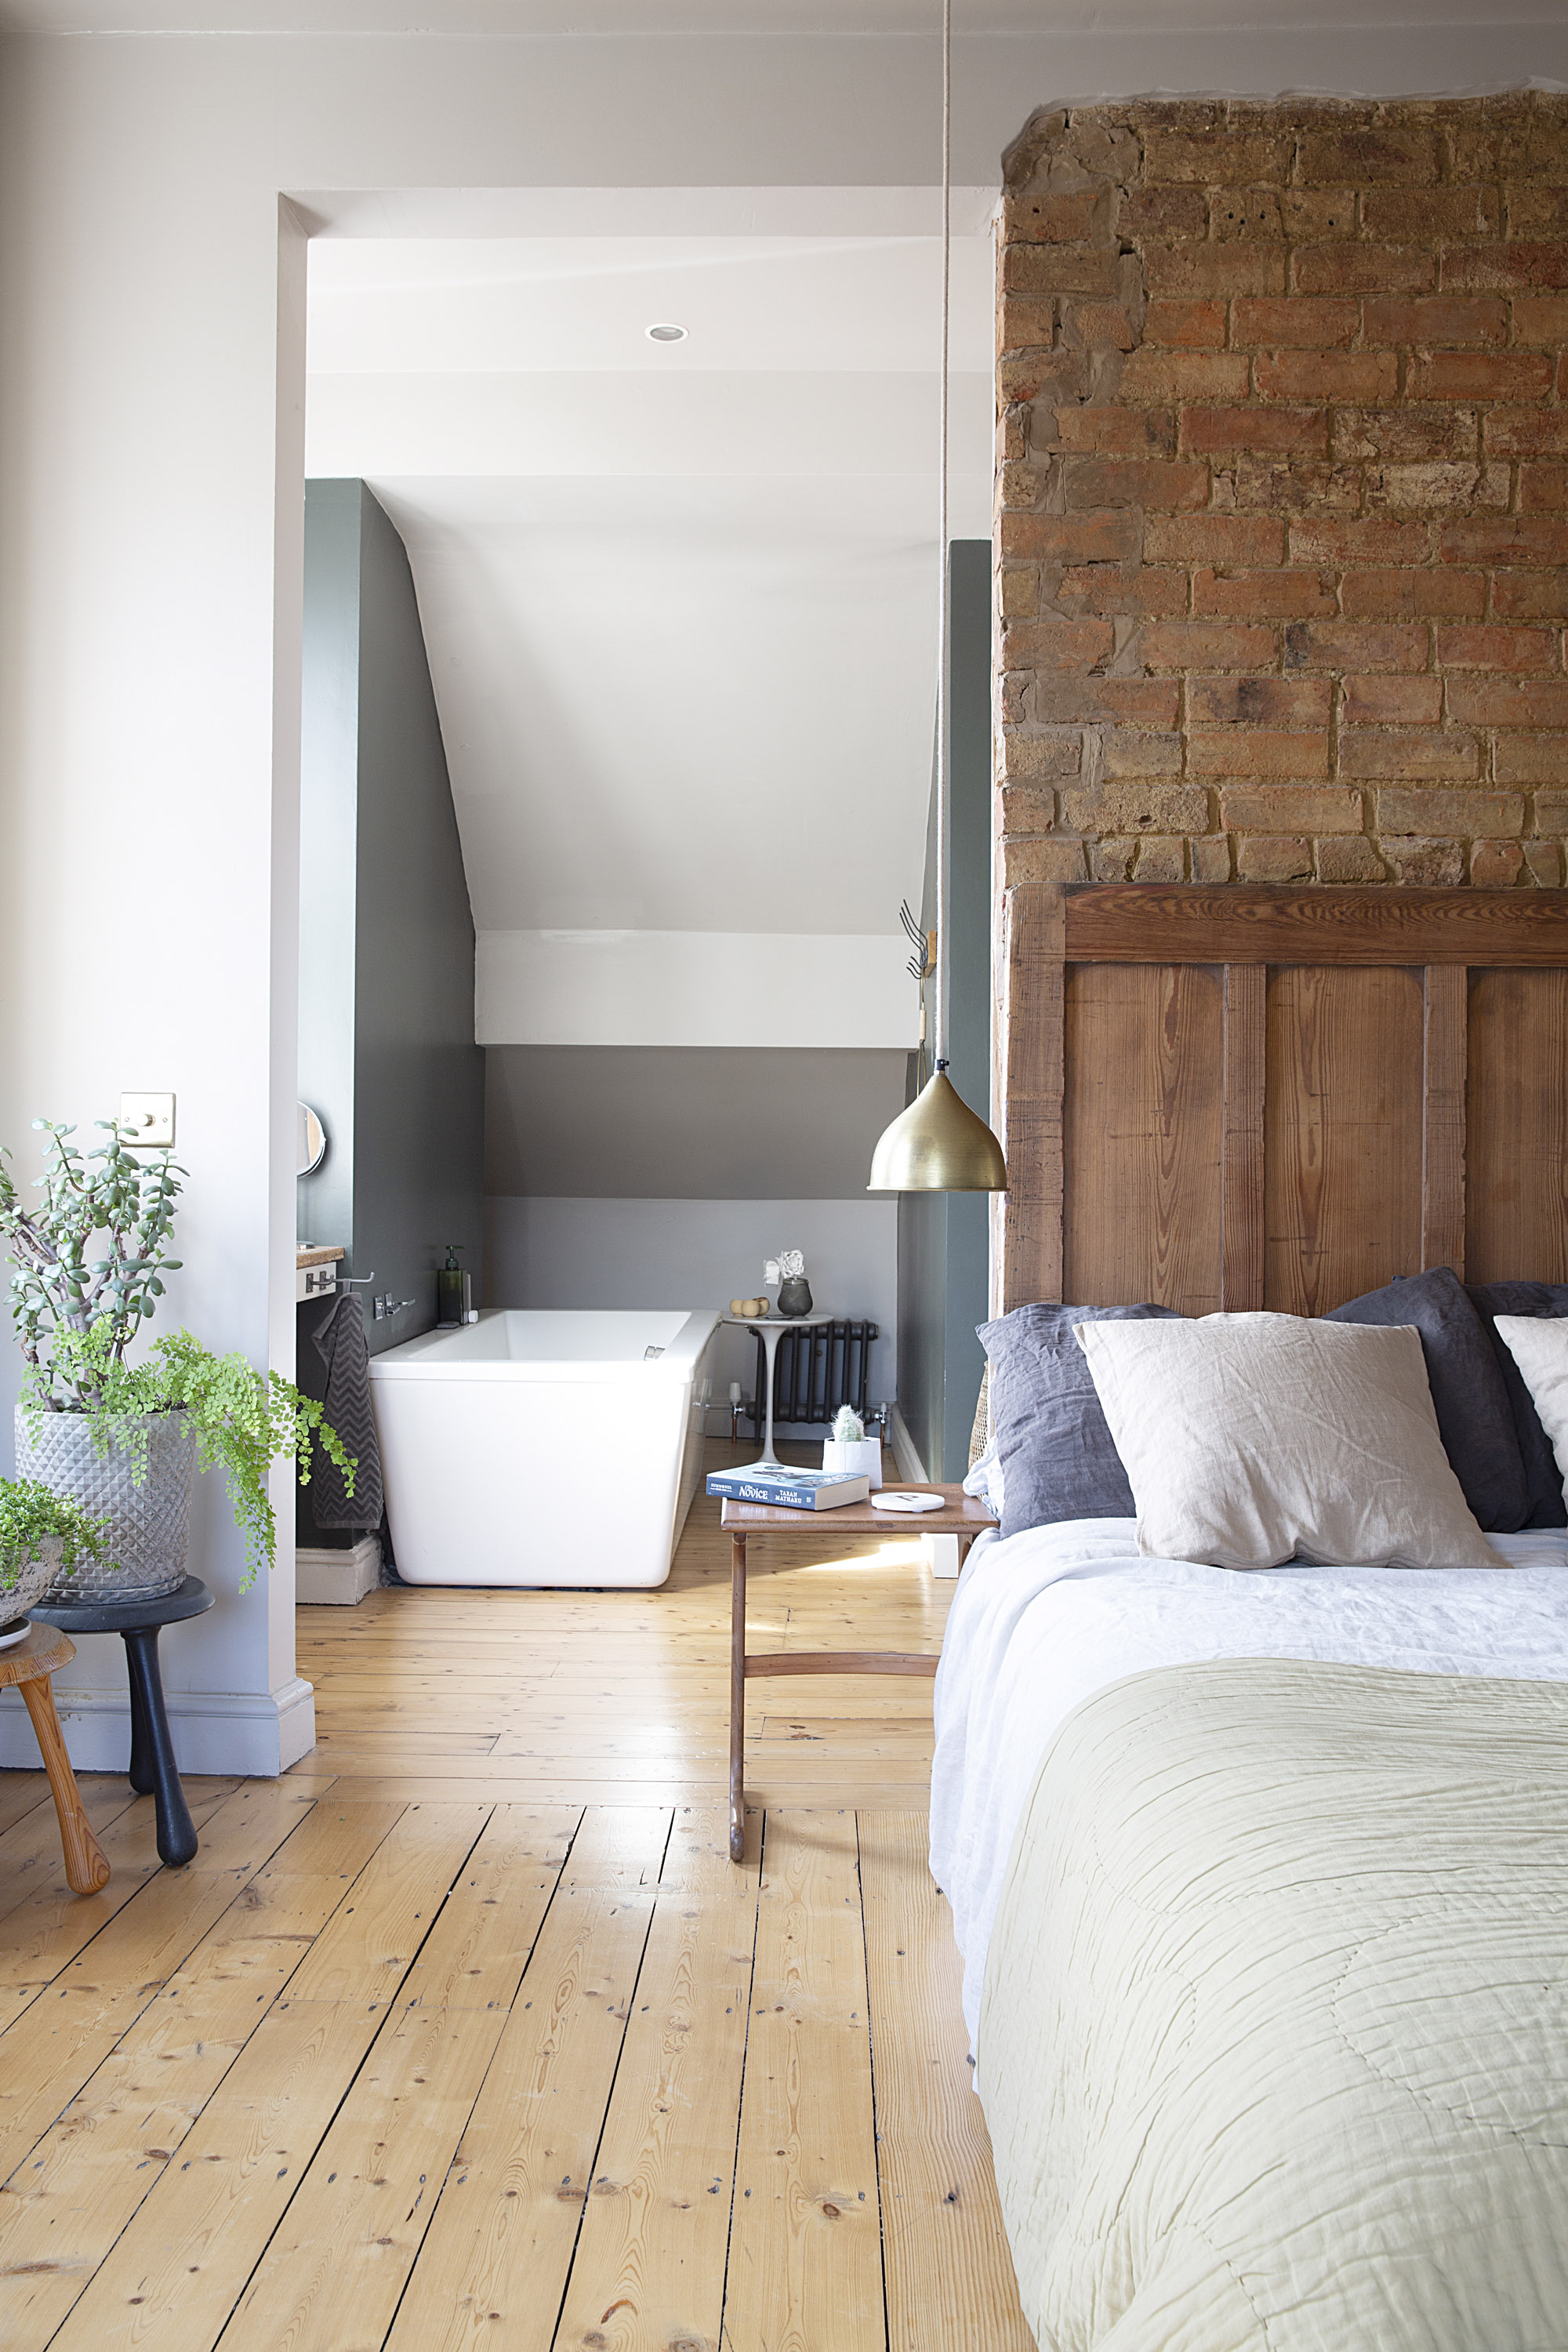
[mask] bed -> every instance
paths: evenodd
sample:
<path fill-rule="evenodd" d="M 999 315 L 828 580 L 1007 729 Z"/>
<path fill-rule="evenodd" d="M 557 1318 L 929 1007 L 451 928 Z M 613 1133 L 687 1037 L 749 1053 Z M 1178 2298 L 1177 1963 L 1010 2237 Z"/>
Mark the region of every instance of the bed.
<path fill-rule="evenodd" d="M 1025 2309 L 1046 2352 L 1550 2352 L 1568 2336 L 1568 1538 L 1545 1526 L 1492 1537 L 1505 1571 L 1284 1566 L 1248 1573 L 1142 1556 L 1130 1520 L 1104 1517 L 1041 1526 L 975 1547 L 955 1595 L 937 1686 L 931 1865 L 952 1906 L 976 2065 Z M 1375 1284 L 1445 1264 L 1476 1282 L 1567 1278 L 1568 908 L 1563 894 L 1106 887 L 1015 893 L 1009 906 L 1002 1071 L 1012 1187 L 997 1239 L 1001 1308 L 1037 1297 L 1321 1316 Z"/>

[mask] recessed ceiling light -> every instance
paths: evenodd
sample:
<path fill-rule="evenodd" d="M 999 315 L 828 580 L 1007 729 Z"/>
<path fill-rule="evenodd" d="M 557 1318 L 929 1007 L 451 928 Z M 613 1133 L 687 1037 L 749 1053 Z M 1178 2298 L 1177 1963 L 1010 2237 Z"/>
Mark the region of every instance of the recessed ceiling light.
<path fill-rule="evenodd" d="M 673 323 L 654 323 L 645 330 L 647 339 L 661 343 L 673 343 L 687 339 L 688 330 L 683 326 Z"/>

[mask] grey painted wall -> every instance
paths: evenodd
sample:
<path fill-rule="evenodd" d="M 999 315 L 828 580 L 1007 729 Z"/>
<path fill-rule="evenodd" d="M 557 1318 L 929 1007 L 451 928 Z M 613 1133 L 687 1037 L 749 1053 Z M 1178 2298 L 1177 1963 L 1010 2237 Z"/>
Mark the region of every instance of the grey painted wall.
<path fill-rule="evenodd" d="M 446 762 L 412 577 L 401 539 L 375 499 L 359 480 L 313 480 L 306 488 L 300 1068 L 301 1094 L 321 1112 L 331 1143 L 323 1168 L 300 1184 L 300 1237 L 348 1247 L 354 1273 L 375 1276 L 374 1289 L 417 1302 L 393 1321 L 366 1321 L 373 1352 L 433 1326 L 436 1271 L 447 1241 L 461 1244 L 479 1294 L 481 1280 L 484 1066 L 473 1035 L 473 927 Z"/>
<path fill-rule="evenodd" d="M 875 1139 L 904 1104 L 906 1055 L 901 1052 L 492 1045 L 486 1050 L 487 1083 L 485 1190 L 488 1196 L 700 1199 L 836 1199 L 864 1192 Z"/>
<path fill-rule="evenodd" d="M 983 1117 L 988 1115 L 990 1039 L 991 545 L 986 541 L 957 541 L 951 544 L 950 690 L 948 699 L 951 818 L 948 943 L 950 1078 L 964 1100 Z M 988 1195 L 918 1193 L 899 1196 L 899 1400 L 906 1423 L 931 1478 L 952 1481 L 963 1476 L 984 1359 L 974 1328 L 987 1315 Z M 935 927 L 936 832 L 933 788 L 922 918 L 927 929 Z"/>
<path fill-rule="evenodd" d="M 862 1187 L 858 1198 L 491 1198 L 487 1201 L 487 1303 L 506 1307 L 724 1307 L 731 1297 L 761 1293 L 764 1258 L 798 1246 L 805 1254 L 816 1306 L 878 1322 L 881 1336 L 873 1352 L 870 1395 L 874 1402 L 892 1400 L 897 1365 L 898 1210 L 886 1196 L 867 1196 Z M 743 1331 L 723 1332 L 715 1370 L 715 1395 L 722 1399 L 731 1379 L 753 1389 L 755 1343 Z"/>

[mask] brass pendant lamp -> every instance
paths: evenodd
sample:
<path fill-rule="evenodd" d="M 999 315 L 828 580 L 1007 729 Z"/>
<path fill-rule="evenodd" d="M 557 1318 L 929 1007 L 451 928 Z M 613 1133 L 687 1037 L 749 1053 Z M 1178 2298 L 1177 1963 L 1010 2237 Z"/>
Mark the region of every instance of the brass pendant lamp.
<path fill-rule="evenodd" d="M 939 652 L 937 698 L 937 913 L 934 984 L 934 1070 L 920 1095 L 883 1132 L 873 1152 L 868 1192 L 1005 1192 L 1008 1179 L 1002 1148 L 989 1127 L 965 1104 L 947 1076 L 947 873 L 949 855 L 949 757 L 947 708 L 950 620 L 950 572 L 948 534 L 949 417 L 951 287 L 952 0 L 943 0 L 942 215 L 942 335 L 941 377 L 939 530 Z"/>

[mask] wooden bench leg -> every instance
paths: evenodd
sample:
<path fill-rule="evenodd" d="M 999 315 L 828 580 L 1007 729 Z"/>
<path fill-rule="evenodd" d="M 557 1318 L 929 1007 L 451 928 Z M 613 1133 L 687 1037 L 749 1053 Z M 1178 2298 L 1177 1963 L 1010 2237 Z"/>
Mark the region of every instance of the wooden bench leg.
<path fill-rule="evenodd" d="M 730 1803 L 730 1857 L 734 1864 L 742 1861 L 744 1846 L 744 1806 L 743 1787 L 744 1752 L 746 1562 L 746 1537 L 732 1533 L 731 1704 L 729 1792 Z"/>
<path fill-rule="evenodd" d="M 68 1885 L 79 1895 L 94 1894 L 108 1882 L 111 1872 L 82 1806 L 54 1703 L 50 1678 L 46 1674 L 21 1684 L 22 1695 L 34 1727 L 58 1818 Z"/>

